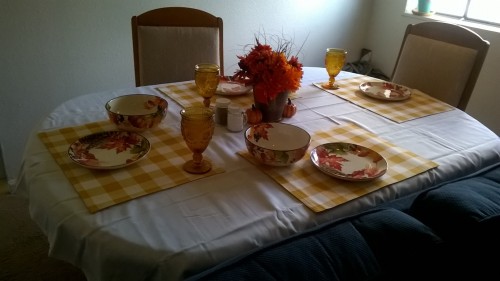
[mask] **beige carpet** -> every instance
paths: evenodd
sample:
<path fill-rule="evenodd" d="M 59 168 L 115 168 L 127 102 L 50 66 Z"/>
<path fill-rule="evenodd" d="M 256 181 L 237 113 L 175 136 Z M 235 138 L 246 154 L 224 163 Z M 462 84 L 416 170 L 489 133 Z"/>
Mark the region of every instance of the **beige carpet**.
<path fill-rule="evenodd" d="M 15 195 L 8 194 L 5 188 L 0 188 L 0 281 L 7 281 L 57 281 L 61 280 L 82 281 L 86 280 L 84 274 L 77 268 L 65 262 L 52 258 L 48 257 L 48 243 L 46 237 L 32 220 L 29 216 L 27 201 Z"/>

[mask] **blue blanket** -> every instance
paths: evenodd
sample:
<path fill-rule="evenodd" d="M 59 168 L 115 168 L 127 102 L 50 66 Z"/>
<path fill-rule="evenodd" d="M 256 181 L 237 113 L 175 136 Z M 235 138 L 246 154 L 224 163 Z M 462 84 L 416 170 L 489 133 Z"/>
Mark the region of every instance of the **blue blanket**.
<path fill-rule="evenodd" d="M 497 256 L 500 251 L 500 174 L 500 165 L 468 177 L 434 187 L 413 195 L 383 205 L 363 213 L 331 222 L 256 250 L 225 262 L 191 278 L 188 280 L 423 280 L 460 279 L 489 280 L 489 275 L 496 275 L 497 258 L 490 259 L 490 255 Z"/>

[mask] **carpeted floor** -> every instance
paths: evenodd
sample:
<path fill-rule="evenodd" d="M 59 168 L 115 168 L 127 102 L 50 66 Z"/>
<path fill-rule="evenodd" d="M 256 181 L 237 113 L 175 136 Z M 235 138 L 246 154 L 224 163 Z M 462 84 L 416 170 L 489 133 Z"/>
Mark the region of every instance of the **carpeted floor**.
<path fill-rule="evenodd" d="M 57 281 L 61 280 L 82 281 L 86 280 L 85 276 L 79 269 L 68 263 L 52 258 L 48 257 L 48 245 L 47 238 L 30 218 L 28 208 L 28 202 L 23 198 L 8 193 L 4 183 L 0 183 L 0 281 Z"/>

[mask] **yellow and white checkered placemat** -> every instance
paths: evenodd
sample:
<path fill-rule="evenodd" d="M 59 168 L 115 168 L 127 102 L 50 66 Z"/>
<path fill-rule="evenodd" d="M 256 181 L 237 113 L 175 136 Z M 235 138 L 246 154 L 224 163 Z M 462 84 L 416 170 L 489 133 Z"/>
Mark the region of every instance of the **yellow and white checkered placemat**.
<path fill-rule="evenodd" d="M 157 90 L 173 99 L 175 101 L 181 106 L 184 107 L 198 105 L 203 106 L 203 98 L 198 94 L 196 86 L 194 81 L 186 81 L 188 82 L 183 82 L 172 84 L 157 88 Z M 246 94 L 241 95 L 227 96 L 214 95 L 211 99 L 211 104 L 215 106 L 215 101 L 217 97 L 222 97 L 230 99 L 232 104 L 236 104 L 243 108 L 250 108 L 254 101 L 253 96 L 251 92 Z"/>
<path fill-rule="evenodd" d="M 70 145 L 80 138 L 96 132 L 116 130 L 115 125 L 106 120 L 75 127 L 70 127 L 37 133 L 39 137 L 46 146 L 91 213 L 94 213 L 105 208 L 162 190 L 205 177 L 224 172 L 223 168 L 215 167 L 208 173 L 201 175 L 189 174 L 182 169 L 182 165 L 193 156 L 185 144 L 181 135 L 165 129 L 159 128 L 145 132 L 141 134 L 147 138 L 151 145 L 151 149 L 145 158 L 134 164 L 126 167 L 114 170 L 94 170 L 85 168 L 78 165 L 71 160 L 67 152 Z"/>
<path fill-rule="evenodd" d="M 180 106 L 184 107 L 198 105 L 203 105 L 203 98 L 198 94 L 196 86 L 194 81 L 187 81 L 163 86 L 156 88 L 158 91 L 166 95 L 176 101 Z M 215 106 L 215 101 L 218 97 L 222 97 L 230 99 L 232 104 L 238 105 L 243 109 L 250 108 L 254 102 L 252 91 L 248 92 L 250 93 L 239 95 L 214 95 L 211 99 L 211 104 Z M 296 98 L 296 92 L 289 94 L 289 98 L 292 99 Z"/>
<path fill-rule="evenodd" d="M 311 135 L 312 139 L 310 147 L 304 158 L 290 166 L 284 167 L 271 167 L 260 164 L 246 151 L 240 151 L 239 154 L 262 169 L 267 174 L 313 211 L 318 212 L 326 210 L 362 196 L 386 186 L 406 179 L 438 166 L 436 163 L 422 158 L 407 150 L 401 148 L 353 124 L 349 124 L 336 127 L 327 131 L 318 131 Z M 362 182 L 350 182 L 334 178 L 323 173 L 313 165 L 310 159 L 310 151 L 316 146 L 331 142 L 344 142 L 353 143 L 367 147 L 381 154 L 388 163 L 388 170 L 383 176 L 372 181 Z"/>
<path fill-rule="evenodd" d="M 416 89 L 412 89 L 412 94 L 409 99 L 401 101 L 390 101 L 380 100 L 369 97 L 362 93 L 358 86 L 362 83 L 372 81 L 383 81 L 372 77 L 365 76 L 361 77 L 351 78 L 336 81 L 340 88 L 335 90 L 324 89 L 321 85 L 327 82 L 317 83 L 313 84 L 321 89 L 369 110 L 396 122 L 400 123 L 422 117 L 447 111 L 453 110 L 455 108 Z"/>

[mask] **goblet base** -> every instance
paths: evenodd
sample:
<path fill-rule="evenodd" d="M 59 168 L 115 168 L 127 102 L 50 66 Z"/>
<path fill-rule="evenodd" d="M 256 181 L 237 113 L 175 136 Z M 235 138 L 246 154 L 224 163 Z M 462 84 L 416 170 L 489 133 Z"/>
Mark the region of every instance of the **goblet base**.
<path fill-rule="evenodd" d="M 199 164 L 196 163 L 192 160 L 187 161 L 183 166 L 183 168 L 186 172 L 194 174 L 202 174 L 206 173 L 210 171 L 212 167 L 211 163 L 207 160 L 203 159 Z"/>
<path fill-rule="evenodd" d="M 332 87 L 327 81 L 325 84 L 324 82 L 321 86 L 325 89 L 334 90 L 339 89 L 339 88 L 338 84 L 334 84 Z"/>

